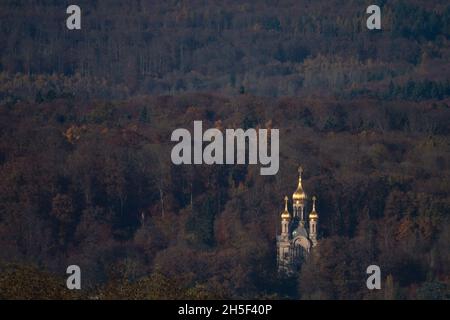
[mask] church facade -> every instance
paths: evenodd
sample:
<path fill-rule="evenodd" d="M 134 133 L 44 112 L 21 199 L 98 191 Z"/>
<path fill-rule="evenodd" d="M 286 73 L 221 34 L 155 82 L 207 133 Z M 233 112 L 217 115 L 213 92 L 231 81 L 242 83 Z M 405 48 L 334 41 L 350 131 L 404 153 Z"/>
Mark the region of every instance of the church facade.
<path fill-rule="evenodd" d="M 302 263 L 316 246 L 318 242 L 317 237 L 318 224 L 319 216 L 316 210 L 316 196 L 312 197 L 312 209 L 306 220 L 305 211 L 308 197 L 303 188 L 302 183 L 302 169 L 300 166 L 297 188 L 292 196 L 292 216 L 289 210 L 289 198 L 285 195 L 285 207 L 280 217 L 281 221 L 281 233 L 276 237 L 277 243 L 277 259 L 278 271 L 284 273 L 288 274 L 292 273 L 299 268 Z"/>

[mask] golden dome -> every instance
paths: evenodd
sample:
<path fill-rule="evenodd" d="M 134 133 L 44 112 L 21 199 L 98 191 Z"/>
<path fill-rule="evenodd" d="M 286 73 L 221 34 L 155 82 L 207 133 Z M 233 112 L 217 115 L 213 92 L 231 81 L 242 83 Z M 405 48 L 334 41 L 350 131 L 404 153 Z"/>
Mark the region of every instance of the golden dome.
<path fill-rule="evenodd" d="M 288 198 L 286 195 L 284 199 L 285 201 L 285 208 L 283 212 L 281 214 L 281 218 L 284 220 L 289 220 L 290 218 L 290 214 L 288 210 Z"/>
<path fill-rule="evenodd" d="M 314 195 L 312 199 L 313 201 L 313 207 L 311 213 L 309 215 L 309 219 L 316 220 L 318 219 L 318 213 L 316 212 L 316 208 L 315 204 L 317 199 Z"/>
<path fill-rule="evenodd" d="M 300 166 L 298 171 L 299 173 L 298 186 L 296 190 L 293 194 L 292 199 L 293 197 L 294 202 L 304 202 L 307 198 L 307 196 L 303 189 L 302 184 L 302 174 L 303 170 Z"/>

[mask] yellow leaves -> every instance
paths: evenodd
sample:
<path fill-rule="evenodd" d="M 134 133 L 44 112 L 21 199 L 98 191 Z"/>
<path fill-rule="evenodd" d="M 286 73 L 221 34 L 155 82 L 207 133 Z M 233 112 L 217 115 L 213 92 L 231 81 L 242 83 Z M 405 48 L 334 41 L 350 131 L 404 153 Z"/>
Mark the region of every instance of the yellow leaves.
<path fill-rule="evenodd" d="M 414 228 L 415 226 L 413 221 L 411 217 L 410 216 L 406 216 L 401 219 L 401 220 L 398 226 L 395 238 L 399 241 L 404 240 L 414 235 Z"/>
<path fill-rule="evenodd" d="M 211 298 L 211 294 L 207 289 L 205 285 L 197 284 L 193 287 L 190 287 L 181 279 L 170 278 L 157 271 L 150 275 L 133 282 L 124 279 L 120 279 L 115 281 L 111 281 L 101 288 L 95 296 L 101 299 L 116 299 L 139 300 L 159 300 L 196 299 L 206 299 Z"/>
<path fill-rule="evenodd" d="M 81 126 L 77 126 L 73 125 L 67 129 L 63 134 L 66 138 L 69 143 L 73 144 L 80 139 L 82 134 L 85 132 L 86 132 L 87 128 L 85 125 Z"/>
<path fill-rule="evenodd" d="M 396 296 L 396 286 L 394 282 L 394 278 L 393 278 L 392 274 L 388 274 L 388 275 L 386 278 L 384 288 L 384 299 L 387 300 L 395 300 Z"/>
<path fill-rule="evenodd" d="M 188 289 L 186 293 L 187 299 L 198 300 L 202 300 L 209 299 L 211 298 L 210 291 L 209 293 L 205 285 L 199 284 L 198 283 L 195 287 L 191 288 Z"/>

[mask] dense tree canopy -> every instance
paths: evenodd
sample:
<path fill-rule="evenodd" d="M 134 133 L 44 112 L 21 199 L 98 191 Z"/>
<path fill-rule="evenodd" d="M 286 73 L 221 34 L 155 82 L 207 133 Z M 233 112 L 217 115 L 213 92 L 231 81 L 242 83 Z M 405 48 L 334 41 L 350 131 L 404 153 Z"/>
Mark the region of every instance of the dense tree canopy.
<path fill-rule="evenodd" d="M 231 98 L 214 95 L 183 95 L 176 97 L 161 96 L 135 98 L 114 102 L 86 102 L 68 98 L 39 103 L 27 102 L 5 105 L 1 108 L 0 229 L 1 257 L 4 261 L 45 266 L 46 270 L 62 275 L 66 266 L 76 261 L 82 268 L 90 295 L 106 297 L 133 297 L 137 298 L 194 296 L 235 298 L 240 297 L 385 298 L 369 294 L 365 288 L 365 268 L 372 263 L 379 264 L 384 271 L 384 281 L 393 287 L 389 297 L 409 298 L 439 294 L 442 284 L 448 283 L 449 146 L 448 142 L 450 109 L 443 103 L 367 100 L 279 99 L 269 100 L 248 95 Z M 231 128 L 240 127 L 250 120 L 257 127 L 273 126 L 281 129 L 280 172 L 274 177 L 260 176 L 258 166 L 173 166 L 170 161 L 170 132 L 177 127 L 192 128 L 192 121 L 201 118 L 211 127 Z M 305 189 L 319 197 L 320 233 L 322 239 L 319 256 L 310 259 L 299 275 L 299 288 L 292 288 L 276 276 L 274 236 L 277 231 L 283 195 L 292 193 L 296 183 L 296 166 L 301 163 L 305 168 Z M 175 291 L 154 293 L 161 280 L 171 282 Z M 142 122 L 142 110 L 146 110 L 148 120 Z"/>
<path fill-rule="evenodd" d="M 447 1 L 405 0 L 377 1 L 382 9 L 382 31 L 369 32 L 366 27 L 366 5 L 359 0 L 337 1 L 284 0 L 280 1 L 208 1 L 207 5 L 202 1 L 103 1 L 81 0 L 76 2 L 82 9 L 82 30 L 70 31 L 65 28 L 66 4 L 55 1 L 19 1 L 3 0 L 0 5 L 0 72 L 0 85 L 4 88 L 0 100 L 22 99 L 31 92 L 37 100 L 67 95 L 94 97 L 125 97 L 131 93 L 169 94 L 196 91 L 218 91 L 229 94 L 244 92 L 266 96 L 307 95 L 313 93 L 322 95 L 403 96 L 414 99 L 441 98 L 450 96 L 450 85 L 445 77 L 450 71 L 448 67 L 450 27 L 450 6 Z M 396 86 L 393 93 L 389 87 L 390 82 Z"/>
<path fill-rule="evenodd" d="M 377 1 L 382 9 L 382 31 L 367 31 L 365 5 L 358 1 L 322 1 L 300 0 L 264 1 L 107 1 L 81 0 L 82 30 L 70 31 L 65 28 L 66 3 L 47 0 L 1 0 L 0 13 L 0 298 L 24 299 L 178 299 L 183 298 L 434 299 L 449 298 L 450 122 L 450 5 L 444 0 Z M 176 166 L 170 162 L 171 132 L 178 128 L 192 129 L 193 120 L 202 120 L 205 128 L 280 128 L 280 170 L 276 176 L 261 176 L 256 165 Z M 320 247 L 297 273 L 288 278 L 277 274 L 275 241 L 284 194 L 292 194 L 296 186 L 296 170 L 300 163 L 305 169 L 304 186 L 307 193 L 318 197 Z M 66 268 L 73 263 L 82 268 L 83 289 L 75 294 L 65 289 Z M 366 267 L 372 264 L 381 266 L 383 291 L 372 292 L 366 289 Z"/>

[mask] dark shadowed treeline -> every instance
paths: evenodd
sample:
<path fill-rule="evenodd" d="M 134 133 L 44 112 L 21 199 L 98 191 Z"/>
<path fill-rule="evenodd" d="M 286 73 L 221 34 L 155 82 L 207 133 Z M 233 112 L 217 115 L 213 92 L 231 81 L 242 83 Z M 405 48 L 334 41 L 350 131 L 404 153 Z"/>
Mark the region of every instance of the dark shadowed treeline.
<path fill-rule="evenodd" d="M 432 98 L 441 99 L 450 95 L 450 86 L 445 76 L 450 73 L 449 66 L 450 6 L 446 0 L 378 1 L 382 9 L 382 31 L 368 31 L 366 27 L 366 3 L 359 1 L 324 1 L 296 0 L 243 2 L 231 0 L 225 1 L 103 1 L 81 0 L 76 3 L 82 7 L 82 31 L 70 31 L 65 27 L 66 3 L 55 1 L 3 0 L 0 5 L 0 80 L 2 101 L 58 95 L 71 95 L 102 98 L 109 97 L 122 98 L 134 93 L 159 94 L 199 91 L 217 91 L 229 94 L 244 92 L 266 96 L 331 95 L 385 97 L 412 97 L 404 91 L 414 90 L 413 99 L 422 100 L 430 98 L 421 88 L 401 89 L 411 81 L 418 83 L 432 82 Z"/>

